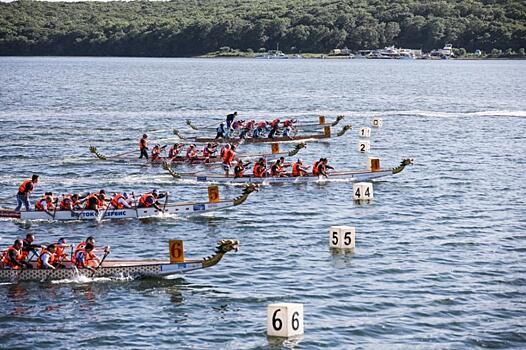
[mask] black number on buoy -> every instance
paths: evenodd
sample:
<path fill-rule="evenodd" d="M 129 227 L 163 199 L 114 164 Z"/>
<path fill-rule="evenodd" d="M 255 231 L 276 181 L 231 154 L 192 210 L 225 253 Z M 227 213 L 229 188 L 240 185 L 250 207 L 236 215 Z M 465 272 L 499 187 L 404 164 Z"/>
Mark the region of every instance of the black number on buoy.
<path fill-rule="evenodd" d="M 360 190 L 360 188 L 358 187 L 355 192 L 355 196 L 357 197 L 361 197 Z"/>
<path fill-rule="evenodd" d="M 370 194 L 369 187 L 367 187 L 365 192 L 364 195 L 368 197 L 370 197 Z"/>
<path fill-rule="evenodd" d="M 298 317 L 299 316 L 299 312 L 294 312 L 292 318 L 292 326 L 293 330 L 298 330 L 300 325 Z"/>
<path fill-rule="evenodd" d="M 361 145 L 361 152 L 365 152 L 365 144 L 361 144 L 360 147 Z"/>
<path fill-rule="evenodd" d="M 344 244 L 346 245 L 350 245 L 352 241 L 351 232 L 346 232 L 344 236 Z"/>
<path fill-rule="evenodd" d="M 280 309 L 276 309 L 273 314 L 272 319 L 272 325 L 274 329 L 278 331 L 281 330 L 282 326 L 282 322 L 281 319 L 277 318 L 276 317 L 278 312 L 282 310 Z"/>
<path fill-rule="evenodd" d="M 332 232 L 332 243 L 333 245 L 337 245 L 338 243 L 338 233 L 336 232 Z"/>

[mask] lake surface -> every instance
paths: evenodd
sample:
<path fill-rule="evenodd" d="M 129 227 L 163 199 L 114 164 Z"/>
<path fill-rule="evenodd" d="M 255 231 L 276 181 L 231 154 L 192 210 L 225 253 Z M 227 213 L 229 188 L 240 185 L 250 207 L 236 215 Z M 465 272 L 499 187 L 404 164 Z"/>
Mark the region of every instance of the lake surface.
<path fill-rule="evenodd" d="M 365 169 L 368 156 L 379 156 L 384 167 L 394 167 L 404 158 L 413 158 L 415 163 L 400 174 L 374 182 L 374 200 L 367 205 L 352 202 L 352 183 L 265 186 L 243 205 L 227 211 L 192 217 L 134 221 L 56 223 L 0 221 L 0 244 L 4 249 L 16 238 L 31 233 L 44 245 L 64 236 L 76 243 L 93 234 L 99 244 L 112 246 L 111 258 L 167 258 L 167 240 L 183 238 L 187 257 L 203 257 L 212 253 L 218 239 L 240 239 L 241 251 L 229 254 L 215 267 L 167 279 L 70 281 L 62 283 L 0 284 L 0 344 L 2 348 L 104 348 L 250 349 L 287 348 L 310 349 L 411 349 L 526 348 L 526 102 L 526 61 L 418 61 L 76 58 L 0 58 L 0 135 L 3 145 L 0 154 L 0 206 L 14 208 L 17 186 L 35 171 L 41 176 L 33 201 L 46 189 L 61 193 L 95 190 L 144 192 L 156 188 L 168 190 L 180 201 L 206 200 L 206 184 L 178 183 L 160 167 L 98 162 L 87 150 L 93 144 L 107 155 L 134 150 L 143 131 L 162 144 L 178 140 L 170 132 L 176 126 L 186 133 L 185 118 L 191 118 L 195 124 L 208 125 L 237 110 L 241 119 L 289 116 L 314 122 L 319 114 L 331 118 L 343 113 L 354 130 L 329 142 L 310 143 L 299 155 L 308 164 L 325 155 L 337 169 Z M 266 305 L 279 302 L 304 303 L 305 335 L 299 340 L 275 340 L 266 337 Z M 342 255 L 328 248 L 328 230 L 331 225 L 356 226 L 356 250 Z M 372 117 L 383 118 L 384 127 L 372 131 L 370 154 L 357 152 L 358 128 L 371 125 Z M 242 191 L 240 186 L 222 186 L 221 198 L 233 198 Z M 269 146 L 241 146 L 245 152 L 267 151 Z"/>

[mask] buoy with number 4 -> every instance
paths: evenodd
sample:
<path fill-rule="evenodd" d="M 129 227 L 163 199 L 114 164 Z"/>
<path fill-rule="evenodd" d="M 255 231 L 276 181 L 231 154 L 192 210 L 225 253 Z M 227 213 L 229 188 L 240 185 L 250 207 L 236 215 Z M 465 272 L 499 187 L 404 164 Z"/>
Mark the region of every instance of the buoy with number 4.
<path fill-rule="evenodd" d="M 353 183 L 353 199 L 358 201 L 365 200 L 371 200 L 374 198 L 373 193 L 373 187 L 372 183 L 366 182 L 355 182 L 357 183 Z"/>
<path fill-rule="evenodd" d="M 281 303 L 279 304 L 269 304 L 267 308 L 267 335 L 277 337 L 291 337 L 301 335 L 304 333 L 303 311 L 303 304 L 295 303 Z"/>
<path fill-rule="evenodd" d="M 378 128 L 382 127 L 383 123 L 383 120 L 380 118 L 374 118 L 372 121 L 372 126 L 376 128 Z"/>
<path fill-rule="evenodd" d="M 329 244 L 330 248 L 343 249 L 355 249 L 355 228 L 348 226 L 331 226 L 329 232 Z"/>
<path fill-rule="evenodd" d="M 368 140 L 359 140 L 358 145 L 358 151 L 362 153 L 365 153 L 370 151 L 370 141 Z"/>

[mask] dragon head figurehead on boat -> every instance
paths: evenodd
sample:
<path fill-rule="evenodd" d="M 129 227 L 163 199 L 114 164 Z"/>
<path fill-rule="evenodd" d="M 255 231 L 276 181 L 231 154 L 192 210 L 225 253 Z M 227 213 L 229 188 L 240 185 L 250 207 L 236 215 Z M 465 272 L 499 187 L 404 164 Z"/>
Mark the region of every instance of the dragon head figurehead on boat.
<path fill-rule="evenodd" d="M 413 159 L 409 159 L 403 159 L 398 167 L 392 169 L 392 173 L 395 174 L 399 173 L 408 165 L 412 165 L 413 163 Z"/>
<path fill-rule="evenodd" d="M 186 124 L 191 128 L 194 130 L 199 130 L 197 126 L 196 128 L 196 126 L 192 124 L 191 120 L 187 119 L 186 120 Z"/>
<path fill-rule="evenodd" d="M 213 255 L 202 260 L 203 267 L 209 267 L 214 265 L 218 263 L 222 258 L 225 254 L 231 251 L 239 251 L 239 240 L 220 240 Z"/>
<path fill-rule="evenodd" d="M 174 128 L 173 130 L 173 134 L 177 136 L 177 137 L 181 139 L 185 139 L 185 137 L 180 133 L 178 129 Z"/>
<path fill-rule="evenodd" d="M 255 184 L 248 184 L 243 190 L 242 194 L 238 197 L 234 199 L 234 205 L 239 205 L 245 202 L 251 193 L 259 190 L 259 186 Z"/>
<path fill-rule="evenodd" d="M 337 136 L 343 136 L 348 130 L 352 129 L 352 126 L 349 124 L 345 125 L 344 126 L 337 134 Z"/>
<path fill-rule="evenodd" d="M 97 148 L 94 146 L 90 146 L 89 148 L 91 153 L 95 154 L 97 157 L 98 158 L 102 160 L 107 160 L 107 158 L 105 156 L 98 152 Z"/>
<path fill-rule="evenodd" d="M 292 150 L 288 152 L 288 156 L 293 156 L 297 154 L 300 150 L 306 147 L 306 143 L 302 142 L 298 144 Z"/>
<path fill-rule="evenodd" d="M 340 121 L 344 119 L 344 116 L 343 115 L 339 115 L 337 116 L 335 121 L 331 123 L 331 127 L 332 125 L 333 127 L 337 125 Z"/>

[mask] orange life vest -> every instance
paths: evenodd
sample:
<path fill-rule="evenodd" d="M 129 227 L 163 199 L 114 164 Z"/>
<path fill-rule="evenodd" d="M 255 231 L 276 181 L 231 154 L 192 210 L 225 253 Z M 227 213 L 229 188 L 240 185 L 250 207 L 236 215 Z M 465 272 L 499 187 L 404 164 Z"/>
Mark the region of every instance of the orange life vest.
<path fill-rule="evenodd" d="M 68 256 L 65 252 L 64 247 L 57 245 L 56 248 L 56 252 L 55 250 L 54 257 L 55 261 L 60 261 L 60 259 L 67 260 Z"/>
<path fill-rule="evenodd" d="M 89 254 L 83 247 L 82 249 L 76 250 L 75 253 L 75 257 L 74 262 L 75 266 L 79 268 L 92 267 L 96 267 L 99 265 L 98 264 L 95 259 L 95 256 L 93 252 L 89 252 Z M 79 260 L 77 258 L 80 252 L 84 255 L 84 261 L 83 263 Z"/>
<path fill-rule="evenodd" d="M 270 125 L 273 129 L 274 128 L 279 125 L 280 121 L 279 119 L 276 119 L 274 120 L 270 123 Z"/>
<path fill-rule="evenodd" d="M 294 162 L 292 166 L 292 175 L 296 177 L 299 176 L 303 175 L 302 174 L 301 164 L 297 162 Z"/>
<path fill-rule="evenodd" d="M 21 193 L 30 192 L 32 192 L 33 188 L 33 184 L 31 179 L 26 179 L 28 180 L 24 180 L 20 186 L 18 191 Z M 27 185 L 30 184 L 32 184 L 31 185 L 30 189 L 27 189 Z"/>
<path fill-rule="evenodd" d="M 143 138 L 141 138 L 139 142 L 139 149 L 142 150 L 145 148 L 147 148 L 147 139 Z"/>
<path fill-rule="evenodd" d="M 124 208 L 124 205 L 119 203 L 119 200 L 122 198 L 124 198 L 122 194 L 120 193 L 116 195 L 111 199 L 110 203 L 113 207 L 117 209 L 121 209 Z"/>
<path fill-rule="evenodd" d="M 152 198 L 154 203 L 156 200 L 153 194 L 151 193 L 146 193 L 140 197 L 139 202 L 140 206 L 145 207 L 150 207 L 154 204 L 151 203 L 148 203 L 147 200 L 148 198 Z"/>
<path fill-rule="evenodd" d="M 320 161 L 316 161 L 313 166 L 312 173 L 313 171 L 313 175 L 318 175 L 320 174 L 319 170 L 319 166 L 321 162 Z"/>
<path fill-rule="evenodd" d="M 72 196 L 63 196 L 63 197 L 59 204 L 59 208 L 62 210 L 72 210 L 75 204 L 71 197 Z"/>
<path fill-rule="evenodd" d="M 86 245 L 86 242 L 80 242 L 76 247 L 73 254 L 71 258 L 72 262 L 75 263 L 77 252 L 84 249 Z"/>
<path fill-rule="evenodd" d="M 10 267 L 14 269 L 18 269 L 20 267 L 15 265 L 14 265 L 10 262 L 9 257 L 9 253 L 14 250 L 15 251 L 17 252 L 16 260 L 19 261 L 23 261 L 21 248 L 20 250 L 17 250 L 14 246 L 10 246 L 7 250 L 4 251 L 2 261 L 3 265 L 6 266 Z"/>
<path fill-rule="evenodd" d="M 262 164 L 258 163 L 256 163 L 253 168 L 253 173 L 254 177 L 263 177 L 264 171 L 264 166 Z"/>
<path fill-rule="evenodd" d="M 288 119 L 283 122 L 283 126 L 286 127 L 292 126 L 292 120 Z"/>
<path fill-rule="evenodd" d="M 233 160 L 234 160 L 235 154 L 235 152 L 231 149 L 227 149 L 223 157 L 223 164 L 231 165 Z"/>
<path fill-rule="evenodd" d="M 238 177 L 243 177 L 244 175 L 245 169 L 243 165 L 236 165 L 235 170 L 234 168 L 235 176 Z"/>
<path fill-rule="evenodd" d="M 42 211 L 47 210 L 54 209 L 55 206 L 54 205 L 51 196 L 45 196 L 41 198 L 36 202 L 35 203 L 35 209 L 38 211 Z M 45 208 L 44 209 L 43 201 L 46 201 L 47 204 Z"/>
<path fill-rule="evenodd" d="M 55 261 L 55 254 L 51 252 L 44 248 L 42 248 L 41 252 L 37 260 L 37 268 L 40 269 L 42 268 L 42 255 L 47 253 L 49 256 L 48 263 L 52 266 Z"/>

